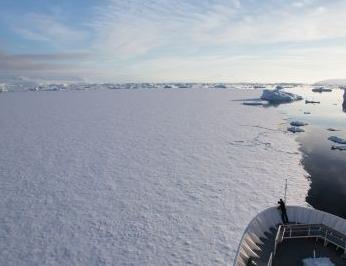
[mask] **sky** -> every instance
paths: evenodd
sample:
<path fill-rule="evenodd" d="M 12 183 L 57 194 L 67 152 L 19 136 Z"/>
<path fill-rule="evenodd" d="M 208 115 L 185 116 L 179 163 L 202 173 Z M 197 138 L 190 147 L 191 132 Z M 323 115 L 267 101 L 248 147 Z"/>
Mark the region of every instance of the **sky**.
<path fill-rule="evenodd" d="M 346 78 L 346 1 L 340 0 L 156 0 L 0 0 L 0 77 L 15 76 L 50 79 L 81 79 L 87 81 L 120 82 L 312 82 L 332 78 Z"/>

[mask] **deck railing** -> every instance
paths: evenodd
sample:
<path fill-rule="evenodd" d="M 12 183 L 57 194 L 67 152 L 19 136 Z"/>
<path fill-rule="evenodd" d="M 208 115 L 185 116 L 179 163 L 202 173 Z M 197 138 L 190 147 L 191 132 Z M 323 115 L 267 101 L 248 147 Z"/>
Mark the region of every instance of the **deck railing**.
<path fill-rule="evenodd" d="M 325 247 L 329 243 L 334 244 L 338 248 L 343 249 L 346 257 L 346 236 L 343 234 L 325 225 L 321 224 L 288 224 L 286 225 L 279 225 L 275 239 L 273 251 L 270 255 L 267 266 L 271 266 L 273 258 L 276 255 L 277 247 L 283 240 L 288 239 L 307 238 L 311 238 L 322 239 Z"/>
<path fill-rule="evenodd" d="M 272 258 L 268 260 L 268 265 L 274 260 L 277 247 L 284 239 L 295 238 L 305 238 L 312 237 L 323 239 L 325 244 L 332 243 L 338 248 L 343 249 L 346 257 L 346 220 L 326 212 L 298 206 L 287 206 L 287 213 L 290 221 L 295 224 L 283 225 L 279 228 L 275 240 L 275 245 L 272 251 Z M 260 212 L 257 216 L 252 219 L 246 228 L 240 242 L 234 262 L 234 266 L 245 266 L 250 258 L 259 259 L 262 241 L 261 238 L 266 238 L 265 234 L 282 222 L 279 210 L 275 207 L 272 207 Z"/>
<path fill-rule="evenodd" d="M 323 224 L 288 224 L 286 225 L 280 225 L 277 234 L 277 238 L 275 239 L 274 254 L 275 256 L 277 245 L 285 239 L 309 238 L 317 238 L 323 240 L 325 247 L 329 243 L 333 244 L 338 248 L 343 249 L 346 256 L 346 235 L 343 234 Z"/>

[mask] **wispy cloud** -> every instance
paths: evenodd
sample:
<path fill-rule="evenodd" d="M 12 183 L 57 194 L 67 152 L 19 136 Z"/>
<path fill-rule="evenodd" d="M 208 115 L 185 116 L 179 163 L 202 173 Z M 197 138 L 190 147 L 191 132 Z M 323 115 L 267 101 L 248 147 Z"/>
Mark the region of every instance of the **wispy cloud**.
<path fill-rule="evenodd" d="M 83 17 L 82 23 L 71 24 L 61 11 L 57 13 L 32 13 L 18 19 L 10 25 L 22 39 L 33 41 L 45 47 L 52 46 L 51 54 L 23 54 L 11 57 L 12 63 L 11 69 L 27 67 L 34 69 L 56 69 L 66 64 L 66 71 L 73 69 L 79 73 L 95 73 L 109 80 L 125 81 L 203 80 L 277 80 L 282 79 L 307 80 L 323 78 L 323 70 L 328 77 L 333 67 L 324 67 L 324 61 L 333 66 L 338 66 L 338 70 L 346 71 L 344 64 L 346 43 L 346 28 L 344 24 L 344 15 L 346 11 L 346 2 L 339 0 L 297 0 L 293 1 L 213 0 L 206 1 L 186 0 L 107 0 L 90 7 L 92 15 Z M 326 48 L 325 43 L 335 42 L 333 47 Z M 339 55 L 334 58 L 332 51 L 338 51 Z M 74 56 L 66 51 L 77 51 Z"/>
<path fill-rule="evenodd" d="M 14 23 L 13 27 L 14 31 L 21 35 L 25 39 L 36 41 L 40 41 L 54 43 L 58 44 L 65 43 L 69 43 L 77 41 L 81 41 L 86 38 L 86 33 L 78 29 L 75 29 L 69 26 L 64 22 L 59 20 L 56 16 L 45 14 L 39 14 L 33 13 L 24 17 L 20 22 Z"/>
<path fill-rule="evenodd" d="M 163 49 L 170 50 L 183 47 L 189 49 L 196 47 L 245 44 L 255 45 L 261 43 L 296 42 L 337 38 L 346 38 L 346 27 L 344 27 L 343 19 L 346 9 L 346 3 L 342 1 L 333 1 L 322 5 L 321 1 L 305 0 L 285 4 L 251 4 L 251 1 L 246 1 L 242 4 L 238 1 L 212 1 L 202 4 L 189 1 L 158 1 L 154 0 L 146 1 L 129 1 L 118 0 L 110 1 L 106 7 L 97 9 L 99 15 L 94 24 L 94 28 L 98 35 L 98 46 L 117 56 L 128 57 L 145 54 L 153 50 Z"/>

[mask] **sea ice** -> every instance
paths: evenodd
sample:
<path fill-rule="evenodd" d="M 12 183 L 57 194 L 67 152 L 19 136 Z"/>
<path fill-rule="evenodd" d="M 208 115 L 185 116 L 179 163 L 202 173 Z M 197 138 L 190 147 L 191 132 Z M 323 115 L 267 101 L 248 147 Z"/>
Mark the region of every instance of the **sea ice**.
<path fill-rule="evenodd" d="M 258 98 L 261 92 L 254 90 L 211 90 L 207 88 L 170 89 L 158 88 L 149 90 L 138 85 L 136 90 L 89 90 L 54 93 L 12 93 L 0 96 L 0 152 L 0 265 L 228 265 L 232 264 L 241 236 L 249 221 L 260 211 L 275 204 L 284 193 L 284 179 L 288 178 L 288 204 L 304 204 L 309 185 L 304 168 L 300 165 L 301 155 L 298 151 L 299 146 L 292 135 L 283 133 L 280 128 L 284 117 L 272 108 L 253 108 L 240 104 L 236 99 Z"/>

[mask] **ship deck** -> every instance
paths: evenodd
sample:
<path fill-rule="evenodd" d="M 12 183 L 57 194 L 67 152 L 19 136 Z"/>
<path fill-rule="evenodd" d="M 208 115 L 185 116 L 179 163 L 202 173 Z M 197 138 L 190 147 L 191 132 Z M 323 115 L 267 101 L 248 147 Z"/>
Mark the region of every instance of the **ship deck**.
<path fill-rule="evenodd" d="M 234 264 L 235 266 L 256 265 L 276 266 L 295 265 L 304 265 L 303 259 L 311 259 L 315 257 L 317 261 L 309 260 L 309 265 L 312 263 L 318 263 L 321 265 L 346 265 L 346 220 L 328 213 L 314 209 L 297 206 L 287 206 L 287 212 L 290 223 L 286 224 L 282 224 L 280 214 L 277 209 L 273 207 L 265 210 L 258 214 L 249 224 L 245 231 L 240 244 Z"/>
<path fill-rule="evenodd" d="M 325 243 L 320 239 L 318 240 L 311 238 L 307 238 L 303 239 L 287 239 L 282 242 L 278 245 L 276 254 L 273 259 L 272 265 L 288 266 L 295 265 L 303 265 L 303 259 L 308 258 L 314 256 L 314 250 L 316 257 L 327 257 L 336 265 L 346 265 L 346 259 L 343 259 L 343 254 L 344 252 L 341 248 L 337 249 L 333 244 L 329 244 L 326 246 L 322 245 Z"/>

